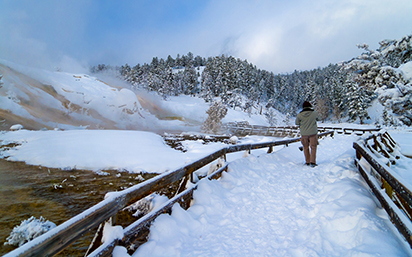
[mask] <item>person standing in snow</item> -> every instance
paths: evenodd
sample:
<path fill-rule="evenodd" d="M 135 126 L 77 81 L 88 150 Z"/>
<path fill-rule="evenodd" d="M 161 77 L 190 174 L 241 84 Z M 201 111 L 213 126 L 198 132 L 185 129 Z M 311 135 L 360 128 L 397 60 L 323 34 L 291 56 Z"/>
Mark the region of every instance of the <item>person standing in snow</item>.
<path fill-rule="evenodd" d="M 298 114 L 296 119 L 295 124 L 299 126 L 301 134 L 301 142 L 303 146 L 304 155 L 305 157 L 306 165 L 313 167 L 317 166 L 316 161 L 316 154 L 318 141 L 317 130 L 317 121 L 320 120 L 319 114 L 314 110 L 311 104 L 307 100 L 303 104 L 303 110 Z"/>

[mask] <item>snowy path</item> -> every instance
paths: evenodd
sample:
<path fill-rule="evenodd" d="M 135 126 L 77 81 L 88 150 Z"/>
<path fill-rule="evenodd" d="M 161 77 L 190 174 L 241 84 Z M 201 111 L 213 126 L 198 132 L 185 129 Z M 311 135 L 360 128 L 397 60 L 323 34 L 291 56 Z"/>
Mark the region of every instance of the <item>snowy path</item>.
<path fill-rule="evenodd" d="M 328 138 L 320 141 L 318 152 L 318 167 L 312 168 L 303 165 L 303 154 L 298 149 L 298 143 L 271 154 L 254 155 L 231 162 L 227 173 L 218 181 L 202 180 L 194 195 L 194 204 L 187 212 L 175 204 L 172 215 L 162 215 L 153 223 L 149 240 L 132 256 L 410 256 L 410 250 L 400 238 L 388 219 L 385 211 L 377 206 L 353 164 L 354 151 L 351 144 L 357 138 L 352 136 L 335 136 L 335 139 Z M 123 256 L 124 248 L 116 247 L 114 256 Z"/>

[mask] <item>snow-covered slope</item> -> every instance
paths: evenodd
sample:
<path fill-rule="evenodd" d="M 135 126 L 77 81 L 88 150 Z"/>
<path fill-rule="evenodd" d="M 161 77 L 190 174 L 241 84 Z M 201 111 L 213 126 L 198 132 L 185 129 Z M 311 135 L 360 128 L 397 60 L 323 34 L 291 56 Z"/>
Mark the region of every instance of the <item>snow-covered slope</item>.
<path fill-rule="evenodd" d="M 53 72 L 29 68 L 2 61 L 0 65 L 0 72 L 3 76 L 0 91 L 0 114 L 4 127 L 13 123 L 21 123 L 25 127 L 34 129 L 45 128 L 61 128 L 80 127 L 114 129 L 141 129 L 146 130 L 153 126 L 165 126 L 157 118 L 142 107 L 135 93 L 125 88 L 119 88 L 84 74 L 73 74 L 62 72 Z"/>
<path fill-rule="evenodd" d="M 139 92 L 130 90 L 123 82 L 112 79 L 102 80 L 86 74 L 74 74 L 63 72 L 42 70 L 18 65 L 4 60 L 0 60 L 0 75 L 2 75 L 0 89 L 0 130 L 7 130 L 14 124 L 22 124 L 25 129 L 51 129 L 55 128 L 66 129 L 74 128 L 142 130 L 158 132 L 169 131 L 198 131 L 202 122 L 206 119 L 206 114 L 209 104 L 198 98 L 186 96 L 172 97 L 165 101 L 156 95 L 152 95 L 146 92 Z M 247 121 L 253 124 L 268 125 L 263 115 L 249 115 L 240 111 L 229 110 L 224 122 L 235 121 Z"/>

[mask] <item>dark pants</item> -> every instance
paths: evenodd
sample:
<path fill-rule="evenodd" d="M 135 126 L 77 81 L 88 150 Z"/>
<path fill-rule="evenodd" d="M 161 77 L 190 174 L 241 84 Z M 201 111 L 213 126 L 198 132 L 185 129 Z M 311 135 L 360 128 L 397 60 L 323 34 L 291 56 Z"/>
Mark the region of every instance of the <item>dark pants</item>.
<path fill-rule="evenodd" d="M 315 135 L 303 136 L 301 136 L 301 142 L 303 146 L 304 156 L 305 154 L 305 160 L 308 165 L 308 163 L 312 163 L 316 164 L 316 154 L 318 141 L 318 137 L 316 133 Z"/>

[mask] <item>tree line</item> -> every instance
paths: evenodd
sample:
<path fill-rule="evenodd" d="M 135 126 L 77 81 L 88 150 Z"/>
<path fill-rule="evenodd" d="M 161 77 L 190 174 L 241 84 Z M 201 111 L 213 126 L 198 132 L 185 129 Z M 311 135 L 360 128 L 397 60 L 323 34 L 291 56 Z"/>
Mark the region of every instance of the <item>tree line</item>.
<path fill-rule="evenodd" d="M 134 87 L 156 92 L 166 99 L 170 96 L 187 95 L 200 97 L 209 103 L 218 97 L 227 108 L 239 109 L 249 113 L 255 112 L 266 115 L 270 123 L 273 123 L 273 110 L 277 110 L 289 116 L 294 116 L 299 112 L 304 101 L 310 101 L 321 115 L 323 120 L 333 119 L 339 121 L 344 118 L 350 121 L 358 120 L 362 123 L 369 118 L 367 109 L 375 98 L 385 107 L 382 119 L 383 125 L 412 125 L 411 108 L 406 111 L 400 107 L 411 107 L 411 85 L 398 69 L 402 65 L 411 61 L 412 45 L 411 36 L 406 36 L 399 40 L 385 40 L 380 43 L 380 48 L 375 51 L 370 50 L 367 45 L 359 45 L 365 52 L 349 61 L 337 64 L 330 64 L 326 67 L 303 71 L 296 71 L 286 74 L 278 74 L 260 69 L 246 60 L 224 55 L 206 58 L 194 55 L 190 52 L 186 55 L 177 55 L 176 59 L 169 55 L 166 59 L 154 57 L 149 64 L 138 64 L 132 67 L 127 64 L 120 67 L 107 66 L 102 64 L 91 68 L 92 73 L 113 70 L 123 79 L 127 81 Z M 387 93 L 389 89 L 398 89 L 397 95 Z"/>

